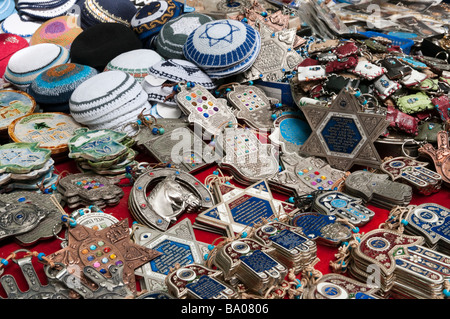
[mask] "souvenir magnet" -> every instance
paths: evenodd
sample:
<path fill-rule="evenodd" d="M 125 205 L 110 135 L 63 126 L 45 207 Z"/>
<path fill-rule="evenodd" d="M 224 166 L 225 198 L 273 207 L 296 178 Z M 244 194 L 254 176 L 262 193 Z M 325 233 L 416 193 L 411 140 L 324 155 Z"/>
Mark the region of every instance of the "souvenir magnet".
<path fill-rule="evenodd" d="M 163 231 L 167 230 L 176 220 L 179 215 L 186 212 L 201 211 L 213 207 L 214 201 L 211 194 L 206 186 L 189 173 L 167 168 L 161 168 L 147 171 L 137 178 L 134 183 L 128 201 L 131 212 L 136 219 L 146 226 Z"/>
<path fill-rule="evenodd" d="M 301 228 L 288 225 L 280 222 L 274 221 L 275 222 L 270 222 L 256 229 L 252 237 L 254 239 L 268 247 L 274 247 L 275 251 L 270 255 L 274 258 L 290 269 L 294 269 L 296 275 L 306 267 L 312 264 L 317 257 L 317 247 L 315 242 L 304 235 Z"/>
<path fill-rule="evenodd" d="M 195 87 L 189 88 L 184 84 L 179 83 L 181 90 L 177 93 L 176 98 L 177 103 L 185 114 L 187 115 L 190 122 L 203 128 L 211 136 L 218 134 L 227 123 L 236 123 L 236 118 L 232 113 L 227 104 L 227 101 L 223 99 L 216 99 L 210 92 L 200 85 L 195 85 Z"/>
<path fill-rule="evenodd" d="M 363 60 L 359 60 L 355 68 L 350 70 L 350 72 L 356 74 L 365 79 L 370 81 L 384 74 L 385 70 L 385 69 L 375 64 Z"/>
<path fill-rule="evenodd" d="M 32 114 L 35 110 L 36 106 L 36 102 L 32 96 L 22 91 L 16 90 L 0 90 L 0 133 L 7 133 L 8 126 L 16 119 L 26 115 Z"/>
<path fill-rule="evenodd" d="M 380 169 L 383 173 L 387 173 L 394 181 L 398 180 L 407 183 L 424 195 L 429 195 L 438 191 L 441 189 L 442 178 L 441 175 L 425 167 L 428 163 L 415 160 L 416 159 L 405 157 L 396 157 L 382 163 Z"/>
<path fill-rule="evenodd" d="M 237 239 L 221 247 L 217 252 L 213 262 L 215 266 L 222 270 L 225 281 L 234 281 L 234 277 L 245 285 L 249 290 L 258 294 L 262 295 L 271 287 L 280 283 L 284 279 L 287 274 L 288 269 L 270 256 L 270 253 L 275 249 L 272 247 L 267 247 L 252 239 L 242 238 L 244 239 Z"/>
<path fill-rule="evenodd" d="M 43 285 L 40 280 L 32 263 L 32 256 L 28 256 L 12 260 L 19 266 L 29 288 L 27 291 L 21 291 L 14 276 L 7 274 L 0 277 L 0 283 L 5 291 L 7 296 L 5 299 L 69 299 L 68 296 L 50 281 L 47 285 Z M 26 252 L 31 253 L 27 250 L 21 249 L 15 252 L 16 253 Z"/>
<path fill-rule="evenodd" d="M 133 225 L 132 230 L 132 238 L 136 244 L 152 249 L 160 253 L 158 257 L 143 265 L 135 270 L 135 274 L 142 277 L 141 284 L 147 291 L 154 291 L 158 290 L 167 291 L 168 289 L 165 282 L 167 276 L 171 270 L 176 268 L 177 265 L 183 267 L 190 264 L 204 264 L 204 255 L 208 253 L 208 244 L 197 241 L 192 226 L 191 221 L 187 218 L 185 218 L 166 231 L 163 232 L 137 224 Z"/>
<path fill-rule="evenodd" d="M 107 228 L 97 231 L 83 225 L 79 225 L 68 229 L 68 246 L 48 256 L 55 263 L 60 262 L 67 266 L 67 270 L 70 274 L 73 271 L 80 273 L 80 269 L 91 265 L 107 277 L 111 277 L 110 266 L 123 266 L 123 282 L 132 293 L 136 294 L 136 290 L 134 270 L 143 264 L 159 256 L 161 253 L 151 249 L 146 248 L 131 242 L 129 232 L 128 219 L 124 219 L 118 223 L 114 224 Z M 86 276 L 82 274 L 80 278 L 83 282 L 88 282 Z"/>
<path fill-rule="evenodd" d="M 369 203 L 379 207 L 390 209 L 395 206 L 401 206 L 408 205 L 412 198 L 412 187 L 402 183 L 391 181 L 388 174 L 377 174 L 362 170 L 352 172 L 345 180 L 344 187 L 344 192 L 353 196 L 361 198 L 367 203 Z"/>
<path fill-rule="evenodd" d="M 213 232 L 224 232 L 230 237 L 241 232 L 247 227 L 251 227 L 265 219 L 269 219 L 278 215 L 281 218 L 287 215 L 293 215 L 299 210 L 292 204 L 281 201 L 274 200 L 268 184 L 266 180 L 262 180 L 244 189 L 238 188 L 232 185 L 213 183 L 214 190 L 213 193 L 216 198 L 217 205 L 204 211 L 197 216 L 195 221 L 194 228 L 205 228 Z"/>
<path fill-rule="evenodd" d="M 154 134 L 150 128 L 142 127 L 135 138 L 136 142 L 136 146 L 146 151 L 160 163 L 171 163 L 181 170 L 194 173 L 217 161 L 219 158 L 211 148 L 198 136 L 189 128 L 189 122 L 185 119 L 158 119 L 156 123 L 164 129 L 164 134 Z"/>
<path fill-rule="evenodd" d="M 405 65 L 397 59 L 393 57 L 389 57 L 380 61 L 382 67 L 383 67 L 387 70 L 386 74 L 387 76 L 390 80 L 394 80 L 399 79 L 405 76 L 410 74 L 412 72 L 412 68 L 410 66 L 406 65 Z"/>
<path fill-rule="evenodd" d="M 354 164 L 359 164 L 373 166 L 378 166 L 381 161 L 380 157 L 373 143 L 385 130 L 389 124 L 386 120 L 386 114 L 382 112 L 378 113 L 372 113 L 364 112 L 357 98 L 346 89 L 343 89 L 333 101 L 329 108 L 318 107 L 311 105 L 306 105 L 301 108 L 312 130 L 311 134 L 306 141 L 300 148 L 300 152 L 313 156 L 325 157 L 330 165 L 334 168 L 346 171 L 350 169 Z"/>
<path fill-rule="evenodd" d="M 375 216 L 375 212 L 369 209 L 363 205 L 363 200 L 359 198 L 353 197 L 338 191 L 326 191 L 316 197 L 313 206 L 320 213 L 327 215 L 335 215 L 340 218 L 347 220 L 350 223 L 356 226 L 362 226 L 366 224 Z"/>
<path fill-rule="evenodd" d="M 14 173 L 21 174 L 28 173 L 34 170 L 41 168 L 50 160 L 51 152 L 50 150 L 39 148 L 38 143 L 8 143 L 0 146 L 0 173 Z"/>
<path fill-rule="evenodd" d="M 297 77 L 298 81 L 302 82 L 305 81 L 310 81 L 321 80 L 326 78 L 327 73 L 325 69 L 325 66 L 321 65 L 316 65 L 312 66 L 301 66 L 297 67 L 296 72 L 297 70 Z"/>
<path fill-rule="evenodd" d="M 383 75 L 374 81 L 374 86 L 375 90 L 379 97 L 383 100 L 387 99 L 391 95 L 402 87 L 398 82 L 391 80 L 384 74 Z"/>
<path fill-rule="evenodd" d="M 246 82 L 252 80 L 261 80 L 274 82 L 281 79 L 285 74 L 294 70 L 302 60 L 301 55 L 295 51 L 293 46 L 297 38 L 296 29 L 294 28 L 275 31 L 264 24 L 259 24 L 257 27 L 261 36 L 261 49 L 250 69 L 242 74 L 243 81 L 239 82 Z"/>
<path fill-rule="evenodd" d="M 241 119 L 252 128 L 260 130 L 268 130 L 272 128 L 272 115 L 271 102 L 263 90 L 255 86 L 248 86 L 241 85 L 235 86 L 227 93 L 227 98 L 231 105 L 236 109 L 235 114 L 236 118 Z"/>
<path fill-rule="evenodd" d="M 444 183 L 450 184 L 450 156 L 449 139 L 448 132 L 444 131 L 437 132 L 437 149 L 432 144 L 428 143 L 424 145 L 418 149 L 419 153 L 426 155 L 431 158 L 434 163 L 435 168 L 437 173 L 441 175 Z"/>
<path fill-rule="evenodd" d="M 325 274 L 309 288 L 307 294 L 305 295 L 305 299 L 380 299 L 377 296 L 378 289 L 366 283 L 360 282 L 340 274 Z"/>
<path fill-rule="evenodd" d="M 307 212 L 305 213 L 300 213 L 292 218 L 291 224 L 302 229 L 302 232 L 310 239 L 314 240 L 318 243 L 329 246 L 337 247 L 343 242 L 347 241 L 353 236 L 350 227 L 337 221 L 337 216 L 329 216 L 313 212 Z"/>
<path fill-rule="evenodd" d="M 216 151 L 220 152 L 224 154 L 219 163 L 219 167 L 225 170 L 229 170 L 238 182 L 248 185 L 263 179 L 271 177 L 278 172 L 279 164 L 275 152 L 275 147 L 270 144 L 263 144 L 258 138 L 252 130 L 241 128 L 225 128 L 222 134 L 215 137 L 216 145 Z"/>
<path fill-rule="evenodd" d="M 298 196 L 309 194 L 317 190 L 327 190 L 345 175 L 344 171 L 338 170 L 333 168 L 322 159 L 315 157 L 303 157 L 294 153 L 290 154 L 282 153 L 280 156 L 280 163 L 282 170 L 272 177 L 268 179 L 271 187 L 277 190 L 290 195 L 293 193 Z"/>
<path fill-rule="evenodd" d="M 234 299 L 238 298 L 238 294 L 236 290 L 221 280 L 222 274 L 221 270 L 214 270 L 198 264 L 189 264 L 172 272 L 166 277 L 165 282 L 169 292 L 177 299 Z"/>
<path fill-rule="evenodd" d="M 311 133 L 311 128 L 301 115 L 297 113 L 286 113 L 278 117 L 273 123 L 274 131 L 269 135 L 269 139 L 274 145 L 279 147 L 282 152 L 290 154 L 298 153 L 301 147 L 309 137 Z"/>
<path fill-rule="evenodd" d="M 10 137 L 14 142 L 39 143 L 39 147 L 51 150 L 52 154 L 59 154 L 68 150 L 68 142 L 73 136 L 75 131 L 82 127 L 82 126 L 73 119 L 70 115 L 63 113 L 57 113 L 45 112 L 43 113 L 36 113 L 25 116 L 15 120 L 8 126 L 8 133 Z"/>

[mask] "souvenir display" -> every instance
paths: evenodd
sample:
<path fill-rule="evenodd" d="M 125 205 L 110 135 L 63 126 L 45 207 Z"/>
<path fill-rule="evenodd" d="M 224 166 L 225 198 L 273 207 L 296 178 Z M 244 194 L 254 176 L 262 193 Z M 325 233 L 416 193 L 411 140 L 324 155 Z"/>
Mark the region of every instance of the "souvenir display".
<path fill-rule="evenodd" d="M 211 194 L 204 184 L 188 173 L 168 168 L 158 168 L 160 169 L 147 170 L 138 177 L 134 183 L 128 201 L 129 208 L 133 216 L 143 225 L 163 231 L 170 227 L 171 223 L 174 223 L 179 215 L 183 213 L 198 212 L 213 207 L 214 201 Z"/>
<path fill-rule="evenodd" d="M 134 243 L 161 253 L 159 256 L 135 270 L 136 274 L 142 277 L 141 284 L 147 291 L 155 291 L 160 290 L 168 292 L 170 285 L 166 285 L 166 279 L 172 270 L 178 265 L 182 267 L 192 264 L 204 264 L 204 255 L 208 253 L 208 244 L 197 241 L 193 230 L 192 225 L 188 219 L 183 220 L 164 232 L 163 232 L 137 224 L 133 226 L 132 230 Z"/>
<path fill-rule="evenodd" d="M 251 313 L 283 315 L 269 301 L 276 299 L 450 299 L 450 251 L 448 215 L 450 99 L 450 4 L 439 0 L 339 1 L 297 0 L 0 0 L 0 299 L 184 299 L 181 307 L 164 307 L 167 317 L 173 311 L 183 314 Z M 199 307 L 193 299 L 225 301 L 228 309 L 215 305 Z M 248 301 L 234 305 L 233 312 L 228 310 L 238 298 Z"/>

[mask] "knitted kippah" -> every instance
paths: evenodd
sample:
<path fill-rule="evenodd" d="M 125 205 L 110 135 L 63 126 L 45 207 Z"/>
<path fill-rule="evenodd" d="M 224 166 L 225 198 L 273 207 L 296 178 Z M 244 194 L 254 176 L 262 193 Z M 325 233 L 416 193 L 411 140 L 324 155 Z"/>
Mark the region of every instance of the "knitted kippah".
<path fill-rule="evenodd" d="M 119 23 L 101 23 L 87 29 L 77 36 L 73 42 L 70 50 L 71 62 L 91 66 L 99 71 L 103 71 L 109 62 L 122 53 L 138 49 L 142 49 L 142 43 L 131 29 Z"/>
<path fill-rule="evenodd" d="M 18 11 L 21 16 L 26 16 L 33 20 L 39 20 L 44 21 L 60 16 L 65 15 L 75 4 L 77 0 L 18 0 L 17 7 Z"/>
<path fill-rule="evenodd" d="M 85 0 L 80 16 L 81 18 L 81 27 L 85 29 L 100 23 L 117 23 L 122 24 L 128 27 L 130 26 L 130 22 L 137 11 L 136 7 L 128 0 Z"/>
<path fill-rule="evenodd" d="M 132 19 L 131 22 L 131 26 L 133 30 L 144 43 L 159 33 L 163 25 L 169 21 L 170 19 L 178 17 L 182 12 L 182 4 L 172 0 L 163 1 L 165 0 L 157 0 L 139 9 Z"/>
<path fill-rule="evenodd" d="M 55 44 L 47 43 L 44 43 L 24 48 L 18 51 L 11 56 L 4 74 L 4 79 L 17 87 L 21 89 L 26 89 L 39 74 L 54 66 L 66 63 L 69 61 L 69 51 L 63 47 Z"/>
<path fill-rule="evenodd" d="M 41 73 L 30 85 L 28 93 L 33 96 L 38 104 L 59 104 L 68 103 L 69 99 L 74 90 L 82 83 L 98 73 L 94 68 L 78 64 L 70 63 L 67 63 L 55 66 Z"/>
<path fill-rule="evenodd" d="M 213 89 L 217 86 L 206 73 L 201 70 L 198 66 L 191 62 L 185 60 L 179 59 L 169 59 L 167 60 L 158 62 L 151 67 L 148 72 L 152 75 L 156 77 L 165 79 L 174 82 L 189 81 L 202 86 L 209 90 Z"/>
<path fill-rule="evenodd" d="M 24 48 L 29 46 L 29 43 L 23 38 L 17 35 L 4 33 L 5 34 L 0 34 L 0 76 L 2 78 L 10 58 L 14 53 Z"/>
<path fill-rule="evenodd" d="M 240 21 L 228 19 L 223 19 L 203 24 L 190 34 L 183 48 L 183 52 L 186 58 L 200 67 L 212 78 L 218 78 L 230 76 L 244 71 L 250 68 L 259 53 L 261 46 L 261 40 L 259 32 L 249 25 Z"/>
<path fill-rule="evenodd" d="M 150 108 L 147 98 L 147 96 L 141 85 L 131 76 L 127 73 L 120 71 L 108 71 L 96 75 L 85 81 L 74 90 L 69 101 L 70 113 L 77 122 L 87 125 L 90 129 L 107 128 L 117 128 L 132 120 L 136 121 L 139 113 L 145 108 Z"/>
<path fill-rule="evenodd" d="M 184 59 L 183 48 L 188 36 L 196 29 L 200 26 L 214 19 L 207 15 L 194 12 L 192 13 L 187 13 L 171 20 L 164 24 L 156 39 L 156 51 L 167 59 Z"/>
<path fill-rule="evenodd" d="M 33 45 L 41 43 L 51 43 L 58 44 L 70 50 L 72 43 L 77 36 L 83 31 L 79 26 L 77 22 L 77 18 L 73 16 L 61 16 L 49 20 L 43 23 L 36 31 L 31 38 L 30 45 Z"/>
<path fill-rule="evenodd" d="M 156 64 L 164 59 L 155 51 L 148 49 L 139 49 L 123 53 L 118 56 L 108 63 L 104 71 L 118 70 L 126 72 L 133 76 L 138 82 L 142 82 L 144 78 L 148 75 L 149 68 Z"/>
<path fill-rule="evenodd" d="M 15 12 L 15 4 L 14 0 L 4 0 L 0 2 L 0 21 L 2 21 Z"/>
<path fill-rule="evenodd" d="M 3 21 L 1 25 L 1 29 L 2 33 L 9 33 L 18 35 L 24 38 L 28 41 L 30 41 L 31 37 L 40 26 L 41 26 L 42 22 L 30 21 L 26 21 L 22 20 L 16 11 Z"/>

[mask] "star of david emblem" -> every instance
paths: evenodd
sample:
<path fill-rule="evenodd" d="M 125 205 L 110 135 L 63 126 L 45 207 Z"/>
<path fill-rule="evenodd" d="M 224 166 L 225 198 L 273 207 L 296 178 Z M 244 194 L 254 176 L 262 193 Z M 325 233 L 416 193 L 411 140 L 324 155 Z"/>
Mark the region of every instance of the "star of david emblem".
<path fill-rule="evenodd" d="M 300 147 L 300 152 L 312 156 L 324 157 L 330 165 L 334 168 L 346 171 L 350 169 L 354 164 L 358 164 L 375 167 L 379 167 L 381 160 L 379 155 L 374 145 L 374 141 L 385 131 L 389 124 L 386 120 L 386 112 L 372 113 L 364 112 L 359 102 L 353 93 L 352 93 L 345 87 L 337 96 L 329 107 L 310 105 L 306 105 L 302 106 L 302 110 L 312 130 L 312 132 L 304 144 Z"/>
<path fill-rule="evenodd" d="M 161 255 L 158 251 L 141 246 L 132 242 L 129 235 L 128 218 L 121 221 L 99 231 L 82 225 L 78 225 L 74 228 L 70 228 L 68 234 L 68 246 L 48 256 L 55 263 L 60 262 L 66 265 L 68 270 L 81 273 L 80 269 L 82 269 L 87 266 L 92 266 L 107 277 L 111 277 L 109 270 L 109 266 L 114 265 L 123 265 L 123 281 L 134 295 L 137 291 L 134 270 L 149 261 Z M 84 282 L 89 282 L 82 274 L 80 279 Z"/>
<path fill-rule="evenodd" d="M 245 230 L 247 227 L 252 227 L 264 219 L 269 219 L 276 216 L 282 217 L 288 215 L 294 215 L 298 210 L 294 205 L 273 198 L 270 188 L 266 180 L 262 180 L 244 189 L 239 188 L 233 185 L 218 184 L 214 184 L 214 193 L 217 196 L 219 204 L 199 214 L 195 220 L 194 227 L 201 229 L 209 229 L 210 231 L 219 233 L 224 232 L 230 237 Z"/>
<path fill-rule="evenodd" d="M 221 42 L 225 41 L 231 44 L 233 41 L 233 33 L 239 31 L 240 29 L 232 24 L 227 20 L 221 21 L 214 23 L 207 24 L 204 32 L 198 36 L 202 39 L 209 39 L 209 46 L 212 47 Z M 214 30 L 210 29 L 214 28 Z"/>

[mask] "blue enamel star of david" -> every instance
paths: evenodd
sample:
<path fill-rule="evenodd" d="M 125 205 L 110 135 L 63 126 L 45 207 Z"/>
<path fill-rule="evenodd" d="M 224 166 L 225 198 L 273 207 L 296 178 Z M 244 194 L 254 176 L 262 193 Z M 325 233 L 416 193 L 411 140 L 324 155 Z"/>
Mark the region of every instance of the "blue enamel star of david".
<path fill-rule="evenodd" d="M 334 168 L 347 171 L 355 164 L 373 167 L 379 167 L 381 160 L 379 155 L 374 145 L 374 141 L 385 131 L 389 124 L 386 120 L 386 113 L 384 109 L 380 108 L 376 111 L 366 112 L 358 100 L 359 93 L 345 87 L 336 97 L 329 107 L 318 106 L 314 105 L 306 105 L 302 106 L 302 110 L 312 130 L 312 132 L 309 137 L 300 149 L 300 152 L 313 156 L 324 157 L 330 165 Z"/>

